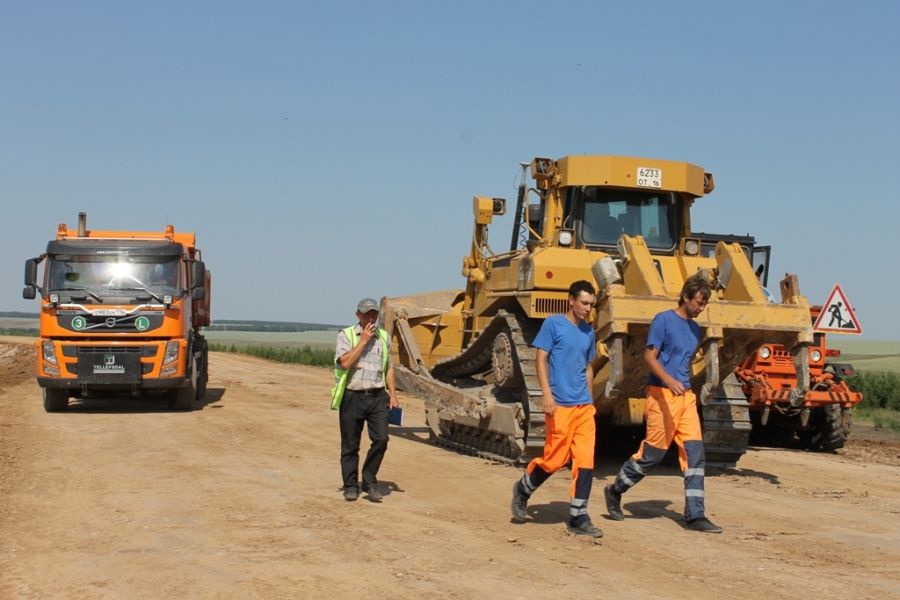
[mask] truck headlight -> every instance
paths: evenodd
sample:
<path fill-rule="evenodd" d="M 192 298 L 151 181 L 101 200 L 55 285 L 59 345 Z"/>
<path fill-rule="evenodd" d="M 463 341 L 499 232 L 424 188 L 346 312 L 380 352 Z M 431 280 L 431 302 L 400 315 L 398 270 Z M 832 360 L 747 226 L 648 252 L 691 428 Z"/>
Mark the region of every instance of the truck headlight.
<path fill-rule="evenodd" d="M 165 364 L 175 361 L 178 357 L 179 349 L 179 341 L 167 341 L 163 362 Z"/>
<path fill-rule="evenodd" d="M 763 360 L 767 359 L 771 356 L 771 352 L 770 350 L 766 345 L 759 350 L 759 354 L 760 358 L 765 359 Z"/>
<path fill-rule="evenodd" d="M 813 362 L 818 362 L 821 360 L 822 356 L 821 352 L 819 350 L 815 349 L 811 351 L 810 356 Z"/>
<path fill-rule="evenodd" d="M 54 343 L 51 341 L 42 341 L 42 352 L 43 360 L 53 365 L 58 365 L 58 361 L 56 356 Z"/>

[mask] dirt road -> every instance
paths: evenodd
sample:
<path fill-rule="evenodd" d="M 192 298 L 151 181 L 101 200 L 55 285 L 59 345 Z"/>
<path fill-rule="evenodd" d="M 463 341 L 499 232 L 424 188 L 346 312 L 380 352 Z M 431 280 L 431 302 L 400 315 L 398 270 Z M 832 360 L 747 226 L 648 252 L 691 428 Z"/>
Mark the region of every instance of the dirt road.
<path fill-rule="evenodd" d="M 344 501 L 339 492 L 337 415 L 327 410 L 329 371 L 214 353 L 207 401 L 190 413 L 170 413 L 164 405 L 127 400 L 73 405 L 67 413 L 44 414 L 33 375 L 31 349 L 0 341 L 0 598 L 441 598 L 900 598 L 900 461 L 896 442 L 857 442 L 835 456 L 783 450 L 751 450 L 735 471 L 706 480 L 710 516 L 727 530 L 718 536 L 685 531 L 679 524 L 681 480 L 676 470 L 662 468 L 624 498 L 625 522 L 604 521 L 600 487 L 611 480 L 620 458 L 607 458 L 598 465 L 592 514 L 605 533 L 601 543 L 565 535 L 568 471 L 554 477 L 533 497 L 528 524 L 511 524 L 507 504 L 518 470 L 455 454 L 426 443 L 420 402 L 405 397 L 407 427 L 393 432 L 380 480 L 388 493 L 382 504 Z"/>

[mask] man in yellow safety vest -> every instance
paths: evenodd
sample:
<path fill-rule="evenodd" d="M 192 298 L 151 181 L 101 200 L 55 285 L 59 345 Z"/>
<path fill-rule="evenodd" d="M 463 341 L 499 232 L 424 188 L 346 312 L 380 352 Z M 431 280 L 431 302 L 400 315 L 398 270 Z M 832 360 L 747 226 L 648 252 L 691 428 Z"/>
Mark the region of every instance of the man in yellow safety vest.
<path fill-rule="evenodd" d="M 341 330 L 337 337 L 335 359 L 335 386 L 332 391 L 332 409 L 339 410 L 341 441 L 341 466 L 343 482 L 343 495 L 346 501 L 355 501 L 359 495 L 359 449 L 363 426 L 367 426 L 371 444 L 362 468 L 362 491 L 366 492 L 370 501 L 381 502 L 382 494 L 378 488 L 376 477 L 387 448 L 389 409 L 399 406 L 387 332 L 376 326 L 379 305 L 373 298 L 365 298 L 358 303 L 356 315 L 359 324 Z"/>

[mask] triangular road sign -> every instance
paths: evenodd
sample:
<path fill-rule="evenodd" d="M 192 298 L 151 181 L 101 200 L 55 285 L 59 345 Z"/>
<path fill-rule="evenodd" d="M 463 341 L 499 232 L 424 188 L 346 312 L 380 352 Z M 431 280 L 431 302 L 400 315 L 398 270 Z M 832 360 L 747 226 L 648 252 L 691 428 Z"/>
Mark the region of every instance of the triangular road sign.
<path fill-rule="evenodd" d="M 818 332 L 849 334 L 861 334 L 862 330 L 859 321 L 839 284 L 836 284 L 825 302 L 813 328 Z"/>

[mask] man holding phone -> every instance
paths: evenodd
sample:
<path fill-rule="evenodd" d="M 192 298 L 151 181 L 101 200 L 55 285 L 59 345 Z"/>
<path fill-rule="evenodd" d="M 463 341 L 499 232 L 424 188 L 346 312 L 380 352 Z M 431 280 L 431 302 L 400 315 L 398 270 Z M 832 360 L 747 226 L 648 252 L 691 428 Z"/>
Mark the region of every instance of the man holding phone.
<path fill-rule="evenodd" d="M 359 450 L 363 426 L 367 426 L 371 444 L 362 468 L 362 490 L 371 502 L 381 502 L 382 495 L 377 486 L 376 477 L 387 448 L 389 409 L 399 406 L 396 390 L 394 371 L 391 363 L 389 338 L 386 330 L 376 327 L 379 311 L 378 303 L 373 298 L 364 298 L 358 303 L 356 314 L 359 324 L 343 329 L 337 336 L 335 359 L 336 385 L 332 392 L 332 408 L 340 411 L 339 416 L 341 439 L 341 464 L 344 500 L 356 501 L 360 491 L 358 476 Z"/>

